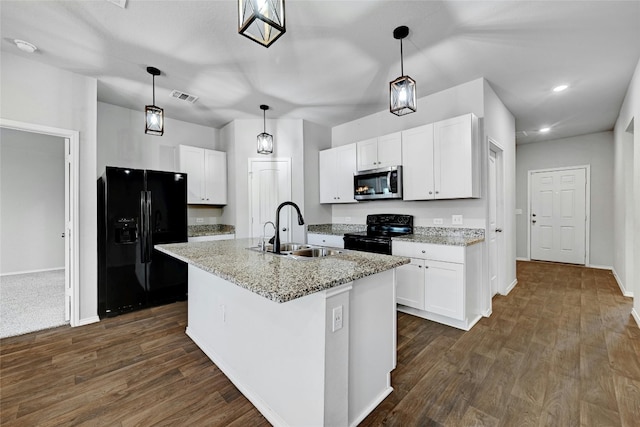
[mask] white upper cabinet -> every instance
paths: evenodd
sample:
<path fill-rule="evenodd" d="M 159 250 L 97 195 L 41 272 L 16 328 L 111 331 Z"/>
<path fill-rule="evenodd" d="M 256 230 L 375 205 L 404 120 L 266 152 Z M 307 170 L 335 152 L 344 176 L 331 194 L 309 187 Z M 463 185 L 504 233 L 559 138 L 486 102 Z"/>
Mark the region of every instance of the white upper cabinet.
<path fill-rule="evenodd" d="M 226 153 L 202 148 L 180 145 L 179 148 L 179 170 L 187 175 L 187 204 L 224 205 L 227 203 L 227 170 Z"/>
<path fill-rule="evenodd" d="M 433 164 L 434 149 L 433 151 L 433 124 L 430 124 L 404 131 L 402 135 L 402 154 L 403 176 L 403 200 L 416 200 L 435 199 Z"/>
<path fill-rule="evenodd" d="M 354 143 L 334 148 L 325 150 L 319 152 L 319 173 L 320 203 L 355 203 L 353 175 L 356 170 L 356 144 Z"/>
<path fill-rule="evenodd" d="M 402 136 L 401 131 L 387 135 L 357 142 L 357 170 L 360 171 L 400 165 L 402 164 Z"/>
<path fill-rule="evenodd" d="M 409 130 L 402 132 L 402 155 L 404 200 L 417 200 L 471 198 L 480 197 L 480 145 L 477 134 L 477 117 L 471 113 Z"/>

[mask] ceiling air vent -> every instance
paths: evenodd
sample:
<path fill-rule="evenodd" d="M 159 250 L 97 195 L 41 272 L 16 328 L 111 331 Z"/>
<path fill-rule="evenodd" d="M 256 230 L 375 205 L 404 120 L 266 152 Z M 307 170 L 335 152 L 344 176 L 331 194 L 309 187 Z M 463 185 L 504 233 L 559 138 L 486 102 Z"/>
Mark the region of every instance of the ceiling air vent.
<path fill-rule="evenodd" d="M 124 9 L 126 6 L 127 0 L 105 0 L 108 2 L 116 5 Z"/>
<path fill-rule="evenodd" d="M 197 101 L 198 97 L 181 91 L 175 90 L 171 91 L 171 96 L 178 99 L 186 101 L 193 104 Z"/>

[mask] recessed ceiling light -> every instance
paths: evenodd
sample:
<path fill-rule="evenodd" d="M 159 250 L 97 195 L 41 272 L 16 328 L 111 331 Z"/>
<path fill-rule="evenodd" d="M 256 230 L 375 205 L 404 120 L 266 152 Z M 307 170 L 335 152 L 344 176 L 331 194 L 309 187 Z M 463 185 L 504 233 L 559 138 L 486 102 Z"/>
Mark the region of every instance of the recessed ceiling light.
<path fill-rule="evenodd" d="M 550 127 L 545 127 L 538 130 L 540 131 L 538 132 L 545 133 L 550 131 Z"/>
<path fill-rule="evenodd" d="M 28 42 L 22 40 L 16 39 L 14 39 L 14 42 L 19 49 L 25 52 L 29 53 L 33 53 L 37 50 L 36 46 Z"/>
<path fill-rule="evenodd" d="M 555 92 L 561 92 L 567 89 L 568 87 L 568 85 L 564 84 L 554 87 L 553 90 Z"/>

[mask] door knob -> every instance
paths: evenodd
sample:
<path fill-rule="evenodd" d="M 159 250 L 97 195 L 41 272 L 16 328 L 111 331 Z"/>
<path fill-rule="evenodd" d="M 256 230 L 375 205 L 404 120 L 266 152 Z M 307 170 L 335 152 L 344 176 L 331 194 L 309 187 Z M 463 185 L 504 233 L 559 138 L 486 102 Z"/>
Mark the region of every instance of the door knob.
<path fill-rule="evenodd" d="M 64 232 L 61 234 L 61 238 L 64 238 L 65 237 L 65 233 Z"/>
<path fill-rule="evenodd" d="M 282 231 L 286 232 L 288 230 L 286 229 L 288 228 L 284 227 L 283 226 Z"/>
<path fill-rule="evenodd" d="M 498 228 L 497 229 L 496 227 L 495 232 L 498 232 L 499 233 L 503 231 L 502 229 Z"/>

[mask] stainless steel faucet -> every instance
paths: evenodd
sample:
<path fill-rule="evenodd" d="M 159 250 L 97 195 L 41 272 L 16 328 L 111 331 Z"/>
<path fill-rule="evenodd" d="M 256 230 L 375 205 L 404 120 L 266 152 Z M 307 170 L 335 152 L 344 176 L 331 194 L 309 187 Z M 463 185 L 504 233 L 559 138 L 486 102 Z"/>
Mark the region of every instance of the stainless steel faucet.
<path fill-rule="evenodd" d="M 261 249 L 263 252 L 266 251 L 266 241 L 265 243 L 266 235 L 266 228 L 267 224 L 271 224 L 274 228 L 274 232 L 275 230 L 277 235 L 277 229 L 275 224 L 271 221 L 268 221 L 264 223 L 263 228 L 263 233 L 261 241 Z"/>
<path fill-rule="evenodd" d="M 273 251 L 275 253 L 280 253 L 280 236 L 279 234 L 280 230 L 279 228 L 280 212 L 283 207 L 287 205 L 293 206 L 296 210 L 298 215 L 298 225 L 304 225 L 304 220 L 302 216 L 301 212 L 299 208 L 295 203 L 290 201 L 282 202 L 277 208 L 276 213 L 276 222 L 275 226 L 276 230 Z"/>

